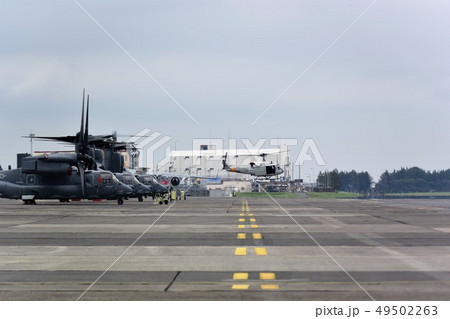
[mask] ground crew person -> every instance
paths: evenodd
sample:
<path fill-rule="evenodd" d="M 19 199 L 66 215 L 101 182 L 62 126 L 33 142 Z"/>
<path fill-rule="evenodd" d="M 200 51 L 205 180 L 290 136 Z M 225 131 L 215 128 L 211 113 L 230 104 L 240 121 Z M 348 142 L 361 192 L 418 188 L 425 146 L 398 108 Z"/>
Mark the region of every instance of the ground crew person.
<path fill-rule="evenodd" d="M 175 201 L 177 198 L 176 194 L 176 190 L 174 189 L 172 189 L 170 195 L 170 197 L 171 201 Z"/>
<path fill-rule="evenodd" d="M 186 197 L 184 189 L 182 189 L 180 193 L 180 199 L 182 199 L 186 200 Z"/>
<path fill-rule="evenodd" d="M 162 196 L 159 195 L 161 194 L 156 194 L 154 198 L 155 198 L 154 204 L 156 205 L 157 204 L 162 204 Z"/>

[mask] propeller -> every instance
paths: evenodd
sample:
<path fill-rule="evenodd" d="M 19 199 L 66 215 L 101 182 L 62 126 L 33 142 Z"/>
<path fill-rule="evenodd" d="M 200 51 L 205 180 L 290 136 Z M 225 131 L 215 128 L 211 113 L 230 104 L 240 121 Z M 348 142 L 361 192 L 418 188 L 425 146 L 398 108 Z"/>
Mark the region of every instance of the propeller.
<path fill-rule="evenodd" d="M 83 90 L 82 113 L 80 131 L 77 135 L 76 144 L 75 150 L 76 150 L 77 161 L 77 165 L 80 175 L 81 180 L 82 196 L 85 197 L 86 193 L 86 180 L 85 175 L 86 169 L 91 169 L 95 168 L 95 160 L 88 154 L 89 150 L 89 133 L 88 129 L 89 107 L 89 95 L 87 96 L 86 117 L 86 124 L 84 124 L 85 117 L 84 114 L 85 94 L 85 90 Z"/>
<path fill-rule="evenodd" d="M 85 137 L 84 118 L 84 110 L 85 94 L 85 90 L 83 89 L 82 111 L 81 124 L 80 131 L 78 135 L 78 140 L 76 145 L 77 157 L 77 166 L 80 173 L 81 180 L 82 196 L 85 197 L 85 190 L 86 186 L 85 181 L 85 170 L 86 166 L 84 160 L 85 150 L 84 145 L 85 147 L 85 140 L 84 142 Z"/>

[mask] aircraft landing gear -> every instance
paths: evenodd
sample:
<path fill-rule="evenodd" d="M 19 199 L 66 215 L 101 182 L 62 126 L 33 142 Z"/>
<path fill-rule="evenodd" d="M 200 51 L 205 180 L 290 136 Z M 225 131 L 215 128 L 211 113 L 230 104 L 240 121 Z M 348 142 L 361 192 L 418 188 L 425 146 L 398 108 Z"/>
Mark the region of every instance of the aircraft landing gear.
<path fill-rule="evenodd" d="M 139 196 L 141 197 L 138 197 L 138 201 L 141 202 L 143 202 L 143 197 Z"/>
<path fill-rule="evenodd" d="M 34 199 L 30 199 L 32 200 L 23 200 L 23 204 L 26 205 L 35 205 L 36 203 Z"/>
<path fill-rule="evenodd" d="M 119 198 L 121 199 L 118 199 L 118 205 L 123 205 L 124 202 L 123 199 Z"/>

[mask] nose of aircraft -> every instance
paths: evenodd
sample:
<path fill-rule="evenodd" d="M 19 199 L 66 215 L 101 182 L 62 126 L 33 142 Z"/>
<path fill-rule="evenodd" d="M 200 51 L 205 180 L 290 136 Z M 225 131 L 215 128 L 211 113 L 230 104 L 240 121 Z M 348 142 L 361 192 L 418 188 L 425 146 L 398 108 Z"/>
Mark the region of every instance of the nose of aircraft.
<path fill-rule="evenodd" d="M 122 183 L 119 184 L 118 195 L 127 196 L 131 196 L 133 192 L 133 189 L 130 187 Z"/>
<path fill-rule="evenodd" d="M 164 194 L 164 193 L 168 193 L 168 189 L 165 187 L 161 185 L 158 185 L 158 187 L 159 193 Z"/>
<path fill-rule="evenodd" d="M 140 188 L 143 195 L 147 195 L 151 194 L 152 191 L 150 187 L 147 186 L 142 184 L 141 186 L 140 184 Z"/>

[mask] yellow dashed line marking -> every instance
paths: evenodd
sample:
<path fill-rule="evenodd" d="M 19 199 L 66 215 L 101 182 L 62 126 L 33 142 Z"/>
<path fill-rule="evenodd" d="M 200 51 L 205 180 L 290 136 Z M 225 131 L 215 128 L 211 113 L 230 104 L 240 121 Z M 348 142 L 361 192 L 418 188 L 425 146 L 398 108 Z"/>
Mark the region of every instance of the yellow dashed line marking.
<path fill-rule="evenodd" d="M 242 205 L 242 212 L 238 215 L 240 216 L 239 221 L 241 223 L 245 223 L 247 219 L 242 217 L 248 216 L 250 225 L 251 228 L 255 229 L 260 227 L 256 223 L 256 219 L 254 218 L 254 214 L 250 212 L 250 210 L 247 199 L 244 199 Z M 263 281 L 269 281 L 276 280 L 276 274 L 272 272 L 259 272 L 259 279 Z M 253 247 L 256 256 L 264 256 L 268 255 L 266 247 Z M 278 290 L 280 289 L 278 284 L 260 284 L 261 290 Z M 233 280 L 248 280 L 249 276 L 249 273 L 233 273 Z M 247 247 L 235 247 L 235 256 L 247 256 Z M 245 290 L 249 289 L 250 285 L 248 284 L 234 284 L 230 289 L 239 290 Z M 259 240 L 263 239 L 262 233 L 252 233 L 252 238 L 255 240 Z M 247 233 L 237 233 L 237 239 L 247 239 Z M 239 224 L 238 228 L 242 229 L 248 226 L 244 224 Z"/>
<path fill-rule="evenodd" d="M 232 285 L 232 289 L 243 290 L 247 290 L 249 287 L 248 283 L 247 285 L 243 284 L 245 285 Z"/>
<path fill-rule="evenodd" d="M 279 289 L 279 285 L 273 284 L 275 285 L 261 285 L 261 289 L 266 290 L 277 290 Z"/>
<path fill-rule="evenodd" d="M 245 247 L 239 247 L 235 249 L 235 255 L 239 256 L 243 256 L 247 255 L 247 248 Z"/>
<path fill-rule="evenodd" d="M 233 280 L 247 280 L 248 278 L 248 273 L 234 273 L 233 278 Z"/>
<path fill-rule="evenodd" d="M 260 273 L 260 279 L 263 280 L 275 280 L 276 278 L 275 273 Z"/>
<path fill-rule="evenodd" d="M 265 247 L 255 247 L 255 254 L 258 255 L 267 255 L 267 251 Z"/>
<path fill-rule="evenodd" d="M 254 233 L 253 235 L 253 239 L 262 239 L 262 235 L 259 233 Z"/>
<path fill-rule="evenodd" d="M 237 239 L 246 239 L 246 234 L 244 233 L 238 233 L 237 235 Z"/>

